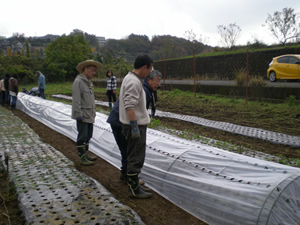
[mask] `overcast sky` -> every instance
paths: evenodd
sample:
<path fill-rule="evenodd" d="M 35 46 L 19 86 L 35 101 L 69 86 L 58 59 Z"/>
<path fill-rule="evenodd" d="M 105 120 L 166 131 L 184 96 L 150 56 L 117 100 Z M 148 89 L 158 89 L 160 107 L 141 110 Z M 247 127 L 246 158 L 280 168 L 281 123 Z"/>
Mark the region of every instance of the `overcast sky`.
<path fill-rule="evenodd" d="M 244 44 L 255 39 L 262 41 L 267 44 L 277 43 L 266 27 L 262 27 L 269 14 L 273 15 L 274 11 L 282 11 L 283 8 L 288 7 L 295 9 L 295 13 L 300 13 L 300 0 L 151 0 L 147 1 L 141 0 L 57 0 L 0 0 L 0 36 L 11 37 L 15 32 L 24 33 L 26 37 L 33 36 L 43 36 L 47 34 L 56 34 L 54 35 L 70 34 L 75 28 L 97 36 L 102 36 L 108 39 L 121 39 L 125 38 L 132 33 L 140 35 L 147 35 L 150 39 L 155 35 L 170 35 L 185 38 L 185 31 L 192 30 L 197 36 L 197 40 L 201 36 L 206 39 L 205 44 L 222 46 L 217 29 L 218 24 L 227 26 L 231 23 L 235 23 L 242 29 L 240 37 L 237 44 Z"/>

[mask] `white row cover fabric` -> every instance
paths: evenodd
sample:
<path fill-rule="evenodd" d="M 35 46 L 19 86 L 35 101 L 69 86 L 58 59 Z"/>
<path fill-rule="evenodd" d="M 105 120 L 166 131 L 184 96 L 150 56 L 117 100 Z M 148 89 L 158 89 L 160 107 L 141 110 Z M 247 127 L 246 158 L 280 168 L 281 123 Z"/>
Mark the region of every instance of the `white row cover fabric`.
<path fill-rule="evenodd" d="M 141 176 L 148 186 L 183 209 L 209 224 L 235 225 L 270 224 L 300 224 L 300 169 L 244 156 L 206 145 L 176 137 L 148 128 L 147 135 L 147 145 L 145 162 Z M 71 119 L 71 106 L 61 103 L 19 93 L 17 107 L 49 127 L 76 141 L 77 134 L 75 121 Z M 98 112 L 94 126 L 94 133 L 90 143 L 90 150 L 119 169 L 120 166 L 120 153 L 111 131 L 110 125 L 106 122 L 107 116 Z"/>
<path fill-rule="evenodd" d="M 226 122 L 216 121 L 194 116 L 184 115 L 156 110 L 155 116 L 160 117 L 165 117 L 189 122 L 200 125 L 233 133 L 246 136 L 260 139 L 272 142 L 276 144 L 280 144 L 289 145 L 298 148 L 300 147 L 300 136 L 294 136 L 285 134 L 257 128 L 239 125 L 234 124 Z M 59 94 L 51 96 L 58 98 L 72 100 L 72 96 L 68 96 Z M 108 107 L 108 102 L 104 102 L 95 100 L 96 105 L 99 105 Z M 149 114 L 152 112 L 149 108 Z"/>

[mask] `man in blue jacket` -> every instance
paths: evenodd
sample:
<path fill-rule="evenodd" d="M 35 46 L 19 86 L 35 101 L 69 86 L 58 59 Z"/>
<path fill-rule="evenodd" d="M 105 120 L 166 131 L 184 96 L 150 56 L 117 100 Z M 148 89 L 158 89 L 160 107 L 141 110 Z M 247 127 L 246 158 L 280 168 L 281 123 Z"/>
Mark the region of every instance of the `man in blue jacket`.
<path fill-rule="evenodd" d="M 119 98 L 113 108 L 107 120 L 108 123 L 110 123 L 115 139 L 120 150 L 121 156 L 121 174 L 120 179 L 127 182 L 127 152 L 128 142 L 122 133 L 122 124 L 119 119 Z M 146 103 L 145 108 L 149 109 L 151 103 L 151 117 L 155 117 L 155 111 L 156 107 L 155 103 L 157 99 L 156 91 L 160 86 L 161 73 L 157 70 L 153 70 L 144 80 L 143 88 L 145 92 L 146 96 Z M 132 197 L 140 198 L 144 198 L 148 194 L 136 194 Z M 145 191 L 145 187 L 141 187 L 144 191 Z"/>
<path fill-rule="evenodd" d="M 41 98 L 45 99 L 45 88 L 46 86 L 45 81 L 45 77 L 40 71 L 36 71 L 36 75 L 38 76 L 38 88 L 40 95 Z"/>

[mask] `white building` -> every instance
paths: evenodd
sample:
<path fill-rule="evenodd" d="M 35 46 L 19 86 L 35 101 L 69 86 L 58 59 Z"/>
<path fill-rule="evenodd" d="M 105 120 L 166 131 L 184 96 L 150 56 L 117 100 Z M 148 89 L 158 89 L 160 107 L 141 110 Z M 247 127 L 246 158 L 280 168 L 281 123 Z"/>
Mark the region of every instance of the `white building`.
<path fill-rule="evenodd" d="M 106 42 L 105 37 L 96 37 L 97 40 L 99 45 L 101 46 L 105 45 Z"/>

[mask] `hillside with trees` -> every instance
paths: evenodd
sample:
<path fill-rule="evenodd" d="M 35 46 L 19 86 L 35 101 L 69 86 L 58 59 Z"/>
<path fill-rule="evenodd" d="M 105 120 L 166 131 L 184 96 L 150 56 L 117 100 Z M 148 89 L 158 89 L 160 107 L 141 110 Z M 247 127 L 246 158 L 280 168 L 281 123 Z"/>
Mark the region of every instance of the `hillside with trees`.
<path fill-rule="evenodd" d="M 275 47 L 280 48 L 285 48 L 291 43 L 298 43 L 300 33 L 299 20 L 293 8 L 285 8 L 281 11 L 277 11 L 272 15 L 269 14 L 264 26 L 271 31 L 272 35 L 278 39 L 279 46 L 269 46 L 258 40 L 250 42 L 243 46 L 237 46 L 236 44 L 242 30 L 236 23 L 231 23 L 227 26 L 223 25 L 218 25 L 218 32 L 226 47 L 213 47 L 206 45 L 205 37 L 200 34 L 196 34 L 191 30 L 185 32 L 185 38 L 180 38 L 169 35 L 156 35 L 150 38 L 145 35 L 130 34 L 128 37 L 119 40 L 113 39 L 107 39 L 105 43 L 105 37 L 98 37 L 75 28 L 69 35 L 62 34 L 62 36 L 49 34 L 43 37 L 25 37 L 25 35 L 20 33 L 14 33 L 11 38 L 0 38 L 0 75 L 9 74 L 18 74 L 20 82 L 33 82 L 35 78 L 34 74 L 36 70 L 42 70 L 47 76 L 47 80 L 51 82 L 59 82 L 67 80 L 73 80 L 77 73 L 75 68 L 78 63 L 83 60 L 92 58 L 101 62 L 105 66 L 98 74 L 98 78 L 104 78 L 106 69 L 111 69 L 121 77 L 131 70 L 133 62 L 137 55 L 142 54 L 148 54 L 156 61 L 156 65 L 160 65 L 158 61 L 174 60 L 180 58 L 183 60 L 193 57 L 193 63 L 187 63 L 195 66 L 196 58 L 203 57 L 208 57 L 207 61 L 211 61 L 210 56 L 235 54 L 247 51 L 270 50 Z M 267 63 L 266 62 L 262 71 L 266 70 Z M 189 75 L 192 67 L 187 70 Z M 268 54 L 270 58 L 275 53 Z M 160 67 L 165 69 L 165 63 Z M 276 49 L 276 55 L 280 52 Z M 181 75 L 184 73 L 177 70 Z M 201 72 L 206 73 L 202 68 Z M 270 61 L 269 57 L 265 61 Z M 212 62 L 207 62 L 208 66 Z"/>
<path fill-rule="evenodd" d="M 176 58 L 191 55 L 193 54 L 193 49 L 191 48 L 190 41 L 186 40 L 186 39 L 168 35 L 160 36 L 153 36 L 151 41 L 147 35 L 143 35 L 129 34 L 128 38 L 119 40 L 112 39 L 108 39 L 105 45 L 99 49 L 102 55 L 110 54 L 114 57 L 120 57 L 125 58 L 128 62 L 132 63 L 137 55 L 142 54 L 147 54 L 151 56 L 155 60 L 167 58 Z M 196 43 L 200 50 L 195 54 L 200 54 L 203 52 L 213 51 L 213 48 L 197 41 Z"/>

